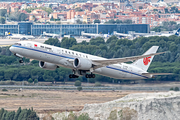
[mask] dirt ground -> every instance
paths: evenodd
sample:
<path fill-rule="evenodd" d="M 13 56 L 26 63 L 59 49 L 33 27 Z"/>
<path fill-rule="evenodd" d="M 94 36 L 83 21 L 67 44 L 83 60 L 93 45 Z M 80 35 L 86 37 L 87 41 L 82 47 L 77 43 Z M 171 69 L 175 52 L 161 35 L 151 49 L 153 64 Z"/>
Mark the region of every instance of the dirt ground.
<path fill-rule="evenodd" d="M 5 108 L 7 110 L 17 110 L 19 107 L 24 108 L 29 108 L 33 107 L 33 109 L 39 113 L 59 112 L 66 111 L 78 111 L 82 109 L 85 104 L 97 103 L 101 103 L 117 99 L 122 97 L 128 94 L 134 92 L 118 91 L 104 91 L 98 92 L 72 91 L 58 91 L 53 90 L 49 91 L 43 90 L 21 90 L 23 91 L 17 90 L 9 90 L 5 92 L 1 91 L 0 92 L 0 102 L 1 108 Z"/>

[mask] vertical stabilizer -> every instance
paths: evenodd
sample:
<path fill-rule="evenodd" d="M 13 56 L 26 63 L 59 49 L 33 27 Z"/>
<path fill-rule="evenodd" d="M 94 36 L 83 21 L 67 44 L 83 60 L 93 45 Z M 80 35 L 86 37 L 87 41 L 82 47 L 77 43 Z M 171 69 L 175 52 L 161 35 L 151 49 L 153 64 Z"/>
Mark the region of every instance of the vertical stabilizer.
<path fill-rule="evenodd" d="M 154 57 L 155 56 L 149 56 L 151 57 L 147 57 L 142 59 L 137 60 L 133 63 L 131 64 L 137 67 L 143 69 L 141 70 L 147 71 Z M 143 55 L 148 55 L 149 54 L 156 53 L 159 47 L 160 46 L 152 46 L 149 50 L 144 53 Z"/>
<path fill-rule="evenodd" d="M 176 31 L 175 35 L 179 36 L 180 32 L 180 28 Z"/>

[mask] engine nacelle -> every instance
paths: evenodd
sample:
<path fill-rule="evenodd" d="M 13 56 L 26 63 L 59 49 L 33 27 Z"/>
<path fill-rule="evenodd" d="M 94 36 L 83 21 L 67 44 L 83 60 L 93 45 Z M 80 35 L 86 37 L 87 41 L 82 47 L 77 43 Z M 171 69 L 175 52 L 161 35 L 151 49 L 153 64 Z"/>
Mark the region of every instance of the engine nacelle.
<path fill-rule="evenodd" d="M 90 60 L 82 58 L 75 58 L 73 64 L 73 65 L 76 69 L 83 70 L 90 70 L 90 69 L 92 66 L 92 62 Z"/>
<path fill-rule="evenodd" d="M 39 66 L 44 69 L 49 70 L 55 70 L 58 66 L 54 64 L 46 62 L 40 61 L 39 62 Z"/>

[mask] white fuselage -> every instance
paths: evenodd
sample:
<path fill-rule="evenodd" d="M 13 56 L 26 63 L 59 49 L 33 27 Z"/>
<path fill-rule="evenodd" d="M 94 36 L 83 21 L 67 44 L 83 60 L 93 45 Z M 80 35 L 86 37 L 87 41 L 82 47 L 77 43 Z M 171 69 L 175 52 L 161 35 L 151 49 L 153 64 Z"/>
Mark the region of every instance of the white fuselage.
<path fill-rule="evenodd" d="M 35 37 L 31 35 L 27 35 L 17 34 L 13 34 L 9 36 L 6 36 L 10 39 L 20 39 L 24 38 L 29 39 L 35 39 Z"/>
<path fill-rule="evenodd" d="M 28 41 L 22 41 L 17 43 L 19 43 L 19 45 L 16 44 L 11 46 L 10 50 L 12 51 L 10 52 L 16 53 L 23 56 L 28 58 L 33 59 L 40 61 L 52 63 L 56 65 L 72 69 L 75 69 L 72 62 L 75 58 L 82 58 L 91 60 L 94 59 L 98 59 L 105 60 L 105 58 L 100 57 L 96 56 L 71 50 L 53 46 L 36 42 Z M 122 63 L 120 64 L 115 64 L 102 67 L 94 70 L 93 73 L 98 74 L 109 77 L 119 79 L 145 79 L 149 77 L 142 75 L 142 73 L 147 73 L 147 72 L 131 64 L 128 64 Z"/>

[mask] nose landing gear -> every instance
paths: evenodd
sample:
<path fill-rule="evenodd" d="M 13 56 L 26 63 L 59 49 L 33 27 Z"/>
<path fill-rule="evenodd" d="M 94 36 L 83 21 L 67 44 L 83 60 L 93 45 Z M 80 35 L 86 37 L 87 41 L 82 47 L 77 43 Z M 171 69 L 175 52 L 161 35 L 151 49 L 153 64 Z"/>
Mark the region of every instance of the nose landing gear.
<path fill-rule="evenodd" d="M 23 59 L 22 59 L 18 61 L 20 62 L 18 63 L 23 63 Z"/>

